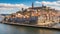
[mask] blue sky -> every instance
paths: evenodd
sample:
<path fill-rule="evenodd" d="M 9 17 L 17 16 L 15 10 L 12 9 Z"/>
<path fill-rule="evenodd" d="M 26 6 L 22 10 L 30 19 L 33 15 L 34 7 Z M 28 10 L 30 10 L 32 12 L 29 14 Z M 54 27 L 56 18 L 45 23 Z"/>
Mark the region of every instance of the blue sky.
<path fill-rule="evenodd" d="M 42 0 L 0 0 L 0 3 L 8 3 L 15 4 L 19 4 L 23 3 L 24 4 L 29 5 L 33 2 L 38 1 L 44 1 Z M 43 0 L 46 1 L 51 1 L 49 2 L 58 1 L 56 0 Z"/>
<path fill-rule="evenodd" d="M 42 4 L 43 2 L 44 4 L 45 5 L 51 7 L 56 8 L 54 9 L 59 9 L 60 7 L 60 3 L 59 5 L 60 1 L 56 0 L 42 0 L 44 1 L 40 0 L 0 0 L 0 14 L 8 14 L 15 13 L 17 11 L 21 10 L 21 8 L 26 8 L 31 7 L 31 3 L 34 2 L 34 6 L 41 6 Z M 55 7 L 53 7 L 53 6 L 54 6 Z"/>

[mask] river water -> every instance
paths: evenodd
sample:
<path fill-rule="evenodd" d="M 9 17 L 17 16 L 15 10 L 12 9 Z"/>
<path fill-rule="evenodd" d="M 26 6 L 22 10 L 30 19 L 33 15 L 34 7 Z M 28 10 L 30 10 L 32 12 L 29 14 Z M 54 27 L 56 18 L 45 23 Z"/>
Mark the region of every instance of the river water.
<path fill-rule="evenodd" d="M 0 22 L 0 34 L 60 34 L 60 31 L 56 30 L 43 29 L 39 28 L 30 27 L 22 26 L 13 25 L 1 24 Z"/>

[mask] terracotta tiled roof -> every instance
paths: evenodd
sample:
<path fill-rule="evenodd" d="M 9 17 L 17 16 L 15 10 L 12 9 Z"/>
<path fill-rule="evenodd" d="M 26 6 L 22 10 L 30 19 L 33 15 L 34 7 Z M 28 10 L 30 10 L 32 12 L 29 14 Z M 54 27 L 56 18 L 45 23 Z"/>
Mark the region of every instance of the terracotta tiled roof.
<path fill-rule="evenodd" d="M 27 9 L 42 9 L 42 7 L 33 7 L 35 8 L 30 7 L 30 8 Z"/>

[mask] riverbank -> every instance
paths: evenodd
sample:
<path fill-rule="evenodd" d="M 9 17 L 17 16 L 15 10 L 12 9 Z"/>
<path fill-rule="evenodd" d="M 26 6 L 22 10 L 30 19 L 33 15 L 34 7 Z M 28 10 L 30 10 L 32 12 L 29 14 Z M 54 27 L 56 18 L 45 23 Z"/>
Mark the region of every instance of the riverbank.
<path fill-rule="evenodd" d="M 58 30 L 57 30 L 51 29 L 53 30 L 43 28 L 39 28 L 26 26 L 13 25 L 12 25 L 0 23 L 0 34 L 30 34 L 28 33 L 33 34 L 60 34 L 60 31 Z"/>
<path fill-rule="evenodd" d="M 6 22 L 0 22 L 4 24 L 15 25 L 22 26 L 33 27 L 40 28 L 47 29 L 56 30 L 60 30 L 60 28 L 52 27 L 47 27 L 39 25 L 34 25 L 28 24 L 18 23 Z"/>

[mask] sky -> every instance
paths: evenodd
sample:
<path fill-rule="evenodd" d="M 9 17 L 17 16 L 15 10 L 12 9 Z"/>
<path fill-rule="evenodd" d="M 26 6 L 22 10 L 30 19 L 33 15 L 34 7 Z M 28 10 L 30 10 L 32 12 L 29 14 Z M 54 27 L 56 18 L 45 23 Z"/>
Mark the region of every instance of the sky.
<path fill-rule="evenodd" d="M 47 6 L 53 8 L 57 10 L 60 10 L 60 0 L 0 0 L 0 14 L 9 14 L 14 13 L 20 10 L 21 10 L 21 8 L 27 9 L 27 8 L 31 7 L 32 2 L 33 2 L 35 7 L 40 6 L 42 6 L 43 3 L 46 7 Z"/>

